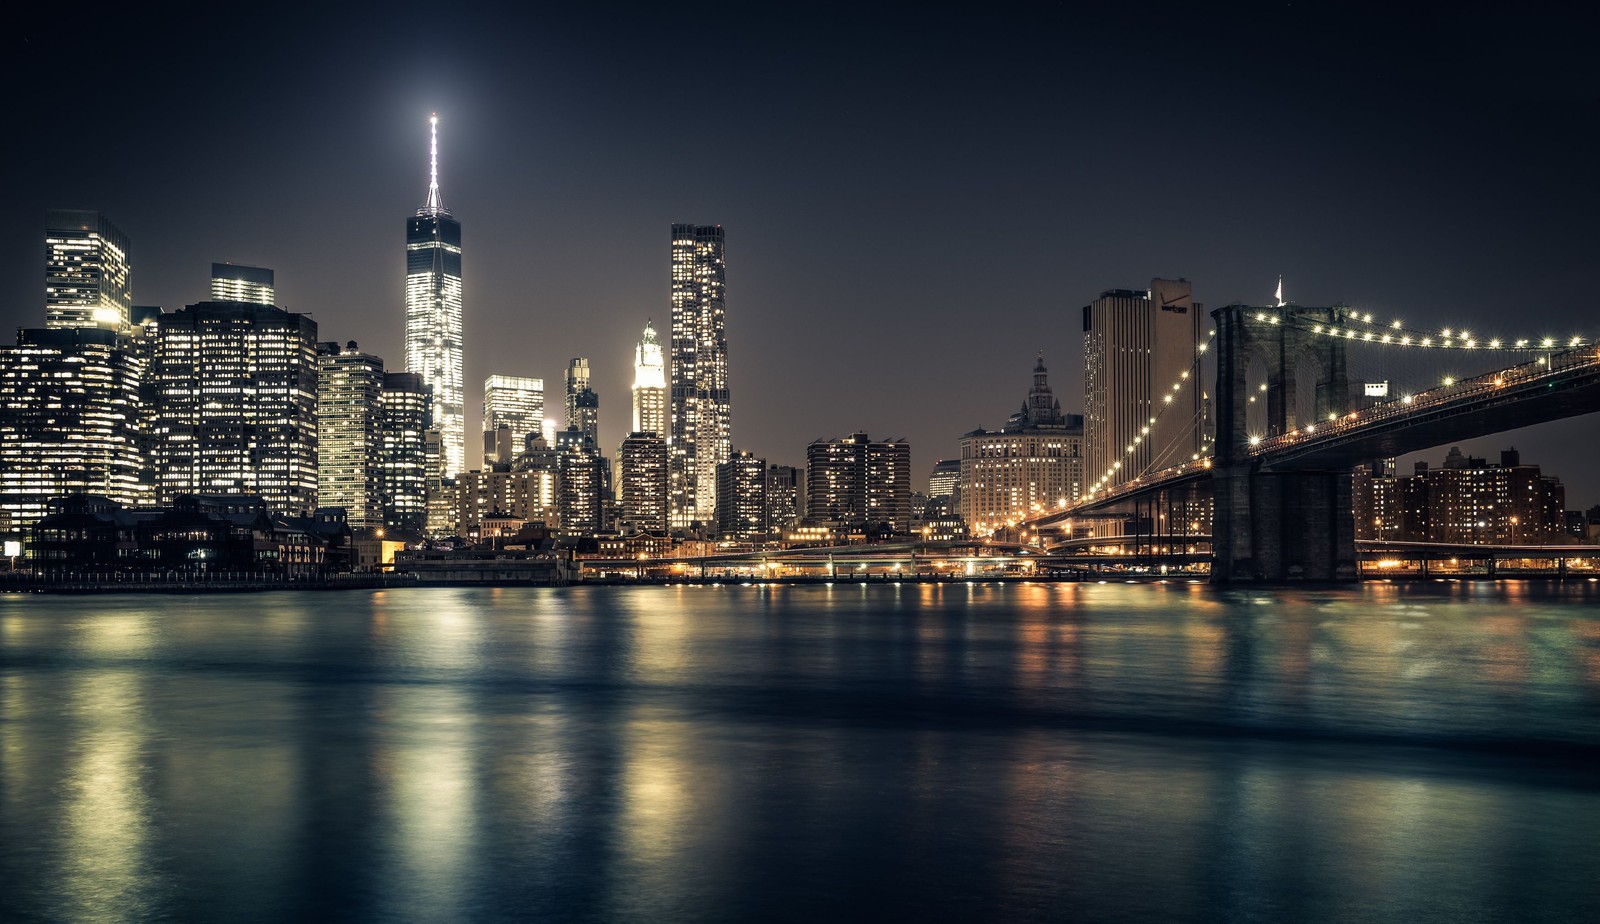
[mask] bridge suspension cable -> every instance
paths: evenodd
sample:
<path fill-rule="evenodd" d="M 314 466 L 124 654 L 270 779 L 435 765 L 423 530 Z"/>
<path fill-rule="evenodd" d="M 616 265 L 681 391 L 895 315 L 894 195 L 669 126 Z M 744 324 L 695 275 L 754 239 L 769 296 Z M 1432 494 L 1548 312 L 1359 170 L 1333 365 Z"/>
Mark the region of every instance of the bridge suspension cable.
<path fill-rule="evenodd" d="M 1086 491 L 1086 497 L 1092 497 L 1114 483 L 1113 479 L 1122 473 L 1126 459 L 1133 456 L 1150 435 L 1160 419 L 1173 404 L 1175 399 L 1186 386 L 1199 387 L 1200 370 L 1210 344 L 1216 335 L 1216 329 L 1210 329 L 1207 334 L 1206 340 L 1197 345 L 1189 367 L 1178 374 L 1169 388 L 1163 390 L 1161 402 L 1156 411 L 1141 428 L 1124 450 L 1124 459 L 1113 463 Z M 1162 457 L 1161 453 L 1153 453 L 1150 461 L 1138 475 L 1147 474 Z M 1198 458 L 1209 454 L 1210 446 L 1203 434 L 1201 451 L 1193 457 Z M 1199 419 L 1194 419 L 1178 436 L 1199 425 Z M 1163 453 L 1172 448 L 1170 443 L 1162 449 Z"/>

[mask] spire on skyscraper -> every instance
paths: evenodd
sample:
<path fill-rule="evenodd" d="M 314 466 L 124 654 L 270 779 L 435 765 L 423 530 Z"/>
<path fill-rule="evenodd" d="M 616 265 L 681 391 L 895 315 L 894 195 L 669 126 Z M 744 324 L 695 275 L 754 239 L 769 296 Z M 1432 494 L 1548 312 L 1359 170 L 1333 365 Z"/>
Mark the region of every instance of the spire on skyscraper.
<path fill-rule="evenodd" d="M 443 206 L 438 179 L 438 145 L 437 132 L 438 118 L 436 113 L 430 117 L 431 136 L 430 149 L 430 180 L 425 207 L 418 210 L 418 215 L 450 215 L 449 210 Z"/>

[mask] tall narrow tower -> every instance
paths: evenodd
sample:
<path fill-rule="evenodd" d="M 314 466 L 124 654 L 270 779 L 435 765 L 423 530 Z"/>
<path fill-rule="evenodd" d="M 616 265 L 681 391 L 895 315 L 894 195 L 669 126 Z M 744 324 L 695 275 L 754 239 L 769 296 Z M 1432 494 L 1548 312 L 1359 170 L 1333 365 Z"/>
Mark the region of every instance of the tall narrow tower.
<path fill-rule="evenodd" d="M 671 262 L 671 362 L 669 491 L 672 527 L 685 527 L 696 521 L 709 524 L 714 516 L 717 467 L 731 455 L 730 407 L 725 319 L 725 241 L 722 226 L 672 225 Z"/>
<path fill-rule="evenodd" d="M 632 388 L 633 408 L 632 433 L 653 433 L 664 440 L 667 436 L 666 378 L 663 351 L 652 323 L 648 320 L 641 339 L 636 346 L 635 378 Z"/>
<path fill-rule="evenodd" d="M 462 270 L 461 265 L 461 226 L 443 205 L 438 180 L 437 117 L 431 117 L 430 180 L 426 202 L 407 223 L 406 332 L 406 370 L 419 374 L 433 396 L 433 424 L 441 433 L 443 475 L 454 478 L 465 467 Z"/>

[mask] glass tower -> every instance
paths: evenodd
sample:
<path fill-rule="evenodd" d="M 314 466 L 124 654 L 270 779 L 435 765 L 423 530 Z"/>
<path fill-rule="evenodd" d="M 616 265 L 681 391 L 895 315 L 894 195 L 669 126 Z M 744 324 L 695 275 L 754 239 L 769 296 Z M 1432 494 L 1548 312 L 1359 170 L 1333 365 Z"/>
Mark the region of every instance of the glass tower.
<path fill-rule="evenodd" d="M 407 371 L 418 373 L 433 395 L 433 423 L 440 433 L 444 477 L 453 477 L 465 468 L 462 274 L 461 265 L 461 226 L 442 204 L 437 171 L 437 115 L 431 118 L 432 134 L 430 183 L 426 202 L 407 223 L 406 330 L 405 342 Z"/>
<path fill-rule="evenodd" d="M 730 409 L 725 321 L 725 241 L 722 227 L 675 224 L 671 230 L 671 367 L 669 467 L 671 521 L 674 528 L 689 526 L 692 522 L 711 523 L 715 512 L 717 467 L 731 455 Z"/>
<path fill-rule="evenodd" d="M 121 331 L 127 327 L 132 303 L 130 279 L 129 247 L 127 238 L 99 212 L 79 210 L 52 209 L 47 212 L 46 247 L 46 327 L 59 329 L 93 327 Z"/>
<path fill-rule="evenodd" d="M 276 305 L 273 269 L 240 264 L 224 263 L 212 263 L 210 291 L 212 301 L 227 301 L 269 305 Z"/>

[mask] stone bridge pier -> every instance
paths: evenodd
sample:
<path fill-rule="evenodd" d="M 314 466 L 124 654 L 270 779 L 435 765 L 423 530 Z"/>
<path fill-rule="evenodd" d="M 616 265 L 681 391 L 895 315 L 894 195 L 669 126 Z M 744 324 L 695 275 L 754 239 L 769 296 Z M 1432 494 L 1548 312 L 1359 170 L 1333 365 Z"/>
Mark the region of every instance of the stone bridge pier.
<path fill-rule="evenodd" d="M 1325 418 L 1348 407 L 1349 386 L 1344 343 L 1337 338 L 1316 337 L 1304 329 L 1312 323 L 1339 324 L 1346 309 L 1290 306 L 1264 309 L 1232 304 L 1211 313 L 1217 326 L 1218 367 L 1216 392 L 1217 438 L 1212 472 L 1214 507 L 1212 584 L 1354 581 L 1358 576 L 1350 471 L 1272 470 L 1249 455 L 1251 437 L 1268 438 Z"/>

